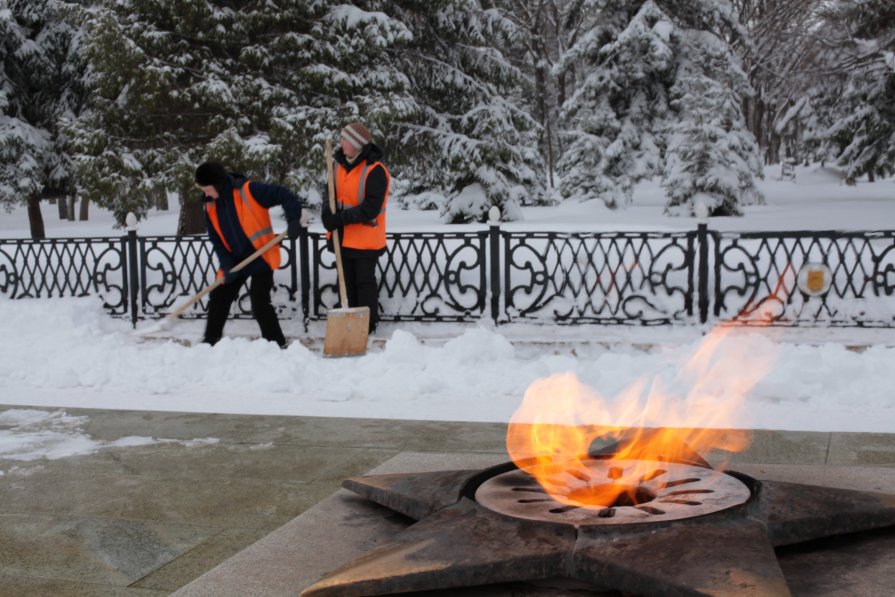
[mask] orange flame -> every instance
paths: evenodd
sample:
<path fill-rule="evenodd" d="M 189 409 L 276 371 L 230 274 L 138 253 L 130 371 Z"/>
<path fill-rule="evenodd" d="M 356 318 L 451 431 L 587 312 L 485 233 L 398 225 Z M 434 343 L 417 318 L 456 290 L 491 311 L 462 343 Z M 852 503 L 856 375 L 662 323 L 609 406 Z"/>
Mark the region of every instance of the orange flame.
<path fill-rule="evenodd" d="M 659 376 L 635 382 L 613 400 L 606 400 L 596 391 L 583 384 L 571 372 L 534 381 L 527 390 L 522 404 L 510 421 L 507 436 L 508 453 L 519 468 L 532 475 L 553 498 L 566 505 L 589 508 L 600 508 L 638 503 L 635 494 L 640 482 L 648 478 L 657 467 L 655 460 L 692 462 L 693 457 L 715 450 L 740 451 L 748 447 L 752 437 L 743 430 L 742 406 L 748 393 L 770 368 L 774 351 L 766 344 L 757 347 L 753 341 L 726 341 L 733 328 L 717 328 L 707 335 L 670 382 Z M 592 449 L 614 443 L 623 432 L 626 439 L 611 459 L 619 461 L 619 467 L 610 467 L 610 479 L 594 480 L 586 464 Z"/>

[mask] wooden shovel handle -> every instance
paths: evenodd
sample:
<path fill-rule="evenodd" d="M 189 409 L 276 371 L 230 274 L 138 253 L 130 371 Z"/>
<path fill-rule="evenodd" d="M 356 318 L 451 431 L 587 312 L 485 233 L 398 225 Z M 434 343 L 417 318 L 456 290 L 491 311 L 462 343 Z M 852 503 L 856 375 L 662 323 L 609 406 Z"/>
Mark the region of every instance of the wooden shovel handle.
<path fill-rule="evenodd" d="M 165 316 L 165 320 L 172 320 L 177 318 L 185 311 L 208 294 L 217 287 L 222 284 L 224 280 L 224 275 L 216 278 L 213 282 L 205 287 L 173 311 Z M 247 266 L 258 257 L 283 240 L 287 235 L 289 231 L 284 231 L 276 236 L 248 257 L 232 268 L 229 272 L 238 272 Z"/>
<path fill-rule="evenodd" d="M 335 255 L 340 298 L 340 304 L 341 308 L 348 308 L 347 293 L 342 262 L 341 253 L 339 229 L 337 228 L 332 231 L 333 244 Z M 327 182 L 329 206 L 331 213 L 336 214 L 336 208 L 334 183 L 332 145 L 330 140 L 326 140 L 325 145 L 325 151 L 327 174 Z"/>

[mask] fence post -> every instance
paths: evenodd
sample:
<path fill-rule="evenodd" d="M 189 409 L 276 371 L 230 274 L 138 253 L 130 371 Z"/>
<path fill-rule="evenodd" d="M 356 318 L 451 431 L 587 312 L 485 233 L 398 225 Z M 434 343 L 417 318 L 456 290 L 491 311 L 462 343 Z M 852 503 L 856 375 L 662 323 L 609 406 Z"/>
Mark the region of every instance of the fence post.
<path fill-rule="evenodd" d="M 697 275 L 698 299 L 698 305 L 700 320 L 701 323 L 706 323 L 708 319 L 709 300 L 708 295 L 708 235 L 707 224 L 703 222 L 698 223 L 697 239 L 699 255 Z"/>
<path fill-rule="evenodd" d="M 496 326 L 498 322 L 501 289 L 500 272 L 500 220 L 501 214 L 500 209 L 496 206 L 492 206 L 489 211 L 489 221 L 490 279 L 491 303 L 491 317 Z"/>
<path fill-rule="evenodd" d="M 137 296 L 139 285 L 139 278 L 137 254 L 137 218 L 133 212 L 129 212 L 126 217 L 126 222 L 128 234 L 127 250 L 128 256 L 128 271 L 129 295 L 132 327 L 136 328 L 138 319 L 137 304 Z"/>
<path fill-rule="evenodd" d="M 299 258 L 301 274 L 300 276 L 301 292 L 301 300 L 304 331 L 308 331 L 310 307 L 310 255 L 308 225 L 306 221 L 303 221 L 300 229 L 299 242 Z"/>

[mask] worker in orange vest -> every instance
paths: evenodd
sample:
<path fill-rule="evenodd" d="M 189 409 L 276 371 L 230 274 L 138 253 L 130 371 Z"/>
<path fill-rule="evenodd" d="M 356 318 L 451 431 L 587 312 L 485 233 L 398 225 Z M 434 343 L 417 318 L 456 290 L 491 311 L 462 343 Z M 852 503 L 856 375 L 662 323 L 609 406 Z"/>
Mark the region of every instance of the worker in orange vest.
<path fill-rule="evenodd" d="M 341 130 L 340 148 L 334 152 L 334 169 L 336 212 L 331 212 L 327 201 L 323 202 L 321 219 L 331 246 L 331 231 L 339 228 L 347 294 L 349 304 L 341 307 L 367 306 L 370 311 L 369 333 L 375 333 L 379 317 L 376 271 L 379 257 L 386 251 L 386 205 L 389 193 L 390 173 L 382 162 L 383 152 L 373 141 L 371 133 L 362 122 L 352 122 Z"/>
<path fill-rule="evenodd" d="M 280 265 L 280 246 L 275 245 L 236 273 L 229 271 L 275 237 L 268 209 L 281 205 L 287 221 L 288 237 L 293 240 L 300 235 L 302 203 L 290 190 L 282 186 L 251 181 L 239 174 L 229 172 L 221 163 L 209 160 L 198 167 L 195 174 L 196 185 L 202 192 L 208 234 L 220 265 L 218 276 L 224 276 L 224 282 L 211 291 L 203 342 L 213 345 L 220 340 L 232 304 L 238 297 L 240 289 L 245 281 L 251 280 L 249 295 L 252 313 L 259 326 L 264 339 L 275 342 L 283 349 L 287 344 L 270 297 L 273 286 L 273 275 Z"/>

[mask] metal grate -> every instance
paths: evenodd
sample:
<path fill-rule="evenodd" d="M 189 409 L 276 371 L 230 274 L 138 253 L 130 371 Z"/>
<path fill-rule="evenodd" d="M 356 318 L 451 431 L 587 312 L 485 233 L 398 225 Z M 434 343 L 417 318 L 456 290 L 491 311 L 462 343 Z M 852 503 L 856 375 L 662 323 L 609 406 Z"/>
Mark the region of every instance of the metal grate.
<path fill-rule="evenodd" d="M 488 479 L 476 490 L 475 499 L 490 510 L 518 518 L 581 525 L 607 525 L 669 521 L 705 515 L 745 503 L 752 496 L 749 488 L 736 478 L 713 469 L 677 463 L 596 459 L 585 461 L 585 467 L 570 468 L 561 479 L 554 480 L 563 486 L 564 503 L 554 499 L 528 474 L 521 470 L 506 472 Z M 587 506 L 575 497 L 610 485 L 622 492 L 616 502 L 599 506 Z M 648 475 L 636 472 L 649 469 Z"/>

